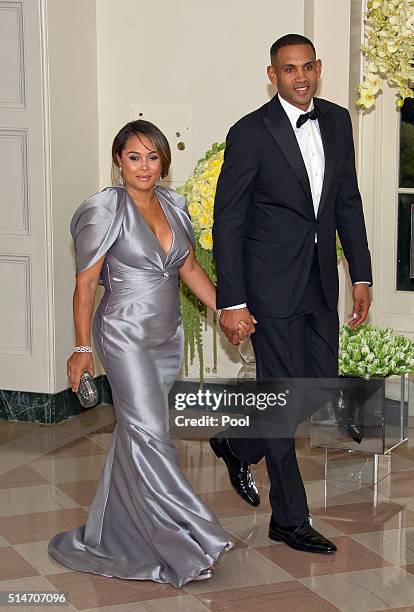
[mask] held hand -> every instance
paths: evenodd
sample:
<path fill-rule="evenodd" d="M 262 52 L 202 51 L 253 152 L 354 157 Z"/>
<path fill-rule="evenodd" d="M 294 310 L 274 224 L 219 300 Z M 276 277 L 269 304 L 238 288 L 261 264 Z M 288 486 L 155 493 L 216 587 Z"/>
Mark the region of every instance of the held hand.
<path fill-rule="evenodd" d="M 243 337 L 251 334 L 255 332 L 255 323 L 258 323 L 252 316 L 247 308 L 240 308 L 230 310 L 222 309 L 219 322 L 222 330 L 231 343 L 235 345 L 240 344 L 241 339 L 239 336 L 239 326 Z"/>
<path fill-rule="evenodd" d="M 357 327 L 364 322 L 367 316 L 370 306 L 369 285 L 360 283 L 353 286 L 353 298 L 354 302 L 353 309 L 353 313 L 347 317 L 351 320 L 349 320 L 348 324 L 351 329 L 353 329 Z"/>
<path fill-rule="evenodd" d="M 82 353 L 74 352 L 70 357 L 67 362 L 67 375 L 73 391 L 75 392 L 78 390 L 79 382 L 82 374 L 86 369 L 94 377 L 94 365 L 93 360 L 92 353 Z"/>
<path fill-rule="evenodd" d="M 240 343 L 243 341 L 246 336 L 250 336 L 252 332 L 249 331 L 250 327 L 245 321 L 241 321 L 238 328 L 239 342 Z M 255 320 L 254 315 L 252 315 L 253 323 L 257 323 L 256 318 Z"/>

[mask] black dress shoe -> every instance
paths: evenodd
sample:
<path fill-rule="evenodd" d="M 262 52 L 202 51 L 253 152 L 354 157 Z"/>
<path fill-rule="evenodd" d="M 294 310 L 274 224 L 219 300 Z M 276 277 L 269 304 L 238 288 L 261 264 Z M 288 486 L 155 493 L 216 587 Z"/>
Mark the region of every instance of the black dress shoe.
<path fill-rule="evenodd" d="M 360 421 L 360 407 L 359 402 L 355 399 L 346 398 L 346 396 L 343 391 L 341 391 L 337 406 L 336 414 L 339 425 L 343 427 L 350 438 L 354 441 L 359 444 L 362 442 L 362 437 Z"/>
<path fill-rule="evenodd" d="M 334 553 L 337 549 L 335 544 L 326 539 L 312 527 L 308 518 L 300 527 L 294 528 L 286 528 L 276 523 L 272 517 L 270 522 L 269 531 L 269 538 L 275 541 L 282 541 L 291 547 L 295 549 L 307 552 L 327 554 Z"/>
<path fill-rule="evenodd" d="M 249 464 L 238 459 L 232 452 L 227 438 L 210 438 L 210 445 L 217 457 L 223 459 L 227 467 L 229 473 L 230 481 L 234 489 L 246 502 L 255 507 L 260 504 L 260 495 L 255 482 L 249 468 Z"/>

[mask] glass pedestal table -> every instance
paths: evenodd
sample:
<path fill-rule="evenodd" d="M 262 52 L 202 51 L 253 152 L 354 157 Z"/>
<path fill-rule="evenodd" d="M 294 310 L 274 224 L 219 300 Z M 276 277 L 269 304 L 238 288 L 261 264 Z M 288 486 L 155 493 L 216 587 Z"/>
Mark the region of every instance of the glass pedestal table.
<path fill-rule="evenodd" d="M 392 450 L 408 440 L 408 415 L 414 415 L 414 375 L 405 374 L 400 376 L 377 377 L 368 379 L 353 377 L 341 377 L 339 387 L 338 396 L 311 416 L 310 439 L 311 447 L 325 449 L 325 481 L 345 482 L 363 485 L 374 485 L 391 473 Z M 238 375 L 239 379 L 252 379 L 256 377 L 254 353 L 249 339 L 241 344 L 239 351 L 242 365 Z"/>
<path fill-rule="evenodd" d="M 406 375 L 367 379 L 343 377 L 344 386 L 339 388 L 338 397 L 312 415 L 310 436 L 311 446 L 325 449 L 325 480 L 330 481 L 339 481 L 370 485 L 374 485 L 391 473 L 392 450 L 408 440 L 408 414 L 414 414 L 410 408 L 414 400 L 414 380 L 412 375 Z"/>

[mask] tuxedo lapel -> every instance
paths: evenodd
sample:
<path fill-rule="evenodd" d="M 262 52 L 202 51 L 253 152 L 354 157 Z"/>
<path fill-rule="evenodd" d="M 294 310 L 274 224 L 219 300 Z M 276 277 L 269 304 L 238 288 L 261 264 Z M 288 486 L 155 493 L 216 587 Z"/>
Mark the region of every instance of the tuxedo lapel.
<path fill-rule="evenodd" d="M 318 120 L 324 152 L 325 161 L 324 178 L 318 212 L 318 217 L 319 217 L 322 209 L 325 204 L 329 190 L 330 184 L 332 179 L 335 162 L 335 149 L 334 145 L 335 139 L 335 127 L 332 115 L 329 111 L 323 107 L 318 99 L 314 99 L 315 108 L 318 110 Z"/>
<path fill-rule="evenodd" d="M 307 172 L 297 140 L 289 120 L 276 95 L 267 105 L 263 120 L 267 128 L 278 145 L 282 153 L 288 162 L 297 178 L 313 210 L 312 198 L 309 180 Z"/>

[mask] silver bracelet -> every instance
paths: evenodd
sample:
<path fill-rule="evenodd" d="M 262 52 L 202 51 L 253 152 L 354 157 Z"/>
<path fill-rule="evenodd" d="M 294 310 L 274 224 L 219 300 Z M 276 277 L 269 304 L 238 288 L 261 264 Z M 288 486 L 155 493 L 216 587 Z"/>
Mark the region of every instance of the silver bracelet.
<path fill-rule="evenodd" d="M 90 346 L 84 346 L 80 345 L 82 346 L 76 346 L 73 348 L 73 352 L 82 353 L 92 353 L 92 347 Z"/>

